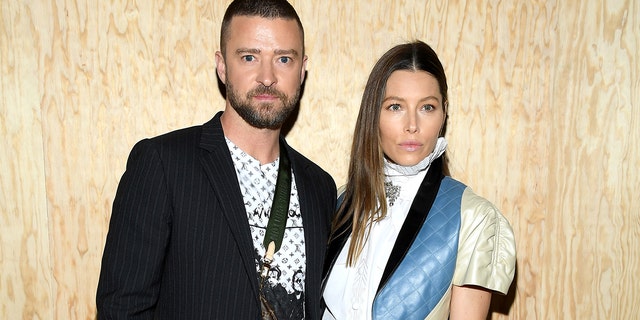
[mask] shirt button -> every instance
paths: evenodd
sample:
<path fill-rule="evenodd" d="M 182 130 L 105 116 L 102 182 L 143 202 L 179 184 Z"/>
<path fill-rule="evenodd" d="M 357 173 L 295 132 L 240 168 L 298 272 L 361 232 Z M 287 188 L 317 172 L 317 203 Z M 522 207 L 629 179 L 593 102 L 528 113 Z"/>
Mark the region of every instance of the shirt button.
<path fill-rule="evenodd" d="M 360 308 L 360 304 L 359 303 L 355 303 L 353 304 L 352 305 L 352 309 L 357 310 Z"/>

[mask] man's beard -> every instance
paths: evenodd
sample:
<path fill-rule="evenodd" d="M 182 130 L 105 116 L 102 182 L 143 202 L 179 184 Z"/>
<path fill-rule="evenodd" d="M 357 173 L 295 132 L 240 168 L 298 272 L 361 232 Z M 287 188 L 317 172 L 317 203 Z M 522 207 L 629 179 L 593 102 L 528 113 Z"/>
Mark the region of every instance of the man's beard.
<path fill-rule="evenodd" d="M 283 93 L 275 89 L 262 85 L 249 91 L 243 99 L 239 93 L 235 91 L 232 84 L 227 83 L 226 90 L 230 104 L 239 115 L 248 123 L 254 127 L 262 129 L 277 129 L 281 128 L 283 124 L 295 108 L 300 96 L 300 88 L 297 89 L 293 97 L 289 97 Z M 254 105 L 250 102 L 254 97 L 263 94 L 277 96 L 283 106 L 280 109 L 275 103 L 261 103 Z"/>

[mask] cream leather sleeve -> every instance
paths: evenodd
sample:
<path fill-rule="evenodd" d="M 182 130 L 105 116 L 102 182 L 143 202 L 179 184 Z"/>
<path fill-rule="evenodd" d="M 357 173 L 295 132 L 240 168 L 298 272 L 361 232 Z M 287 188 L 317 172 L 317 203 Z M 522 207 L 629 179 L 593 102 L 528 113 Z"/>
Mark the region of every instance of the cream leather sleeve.
<path fill-rule="evenodd" d="M 467 188 L 463 194 L 461 202 L 461 224 L 457 262 L 453 280 L 453 284 L 458 286 L 473 285 L 506 294 L 511 284 L 515 273 L 516 251 L 514 233 L 508 221 L 491 202 L 475 194 L 471 189 Z"/>

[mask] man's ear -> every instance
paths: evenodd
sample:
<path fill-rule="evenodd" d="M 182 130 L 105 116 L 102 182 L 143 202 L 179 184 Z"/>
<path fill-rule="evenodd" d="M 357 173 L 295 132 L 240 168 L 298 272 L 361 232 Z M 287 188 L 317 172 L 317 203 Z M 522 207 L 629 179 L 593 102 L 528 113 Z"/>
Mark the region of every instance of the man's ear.
<path fill-rule="evenodd" d="M 301 81 L 300 85 L 302 85 L 304 83 L 306 75 L 306 67 L 308 58 L 309 57 L 305 55 L 303 58 L 301 72 L 300 77 Z"/>
<path fill-rule="evenodd" d="M 226 84 L 226 66 L 223 55 L 220 51 L 215 52 L 216 71 L 218 76 L 222 83 Z"/>

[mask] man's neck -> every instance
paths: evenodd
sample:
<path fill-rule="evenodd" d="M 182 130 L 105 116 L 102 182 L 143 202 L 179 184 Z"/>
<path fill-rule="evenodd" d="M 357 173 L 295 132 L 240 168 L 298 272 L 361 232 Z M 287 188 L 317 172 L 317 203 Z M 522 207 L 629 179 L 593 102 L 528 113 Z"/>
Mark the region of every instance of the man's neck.
<path fill-rule="evenodd" d="M 280 129 L 262 129 L 254 127 L 249 124 L 236 113 L 232 109 L 230 112 L 228 107 L 220 118 L 225 136 L 242 150 L 263 164 L 269 163 L 275 161 L 279 155 L 279 139 Z"/>

